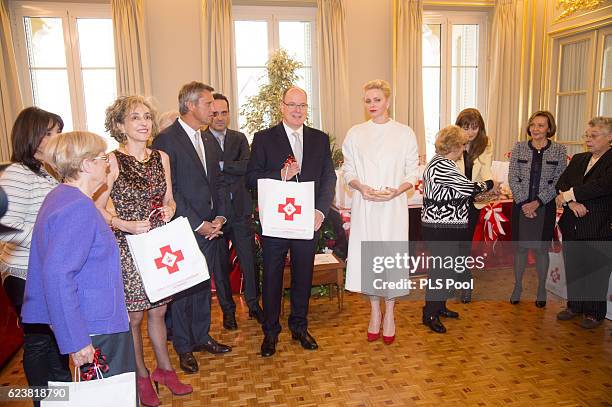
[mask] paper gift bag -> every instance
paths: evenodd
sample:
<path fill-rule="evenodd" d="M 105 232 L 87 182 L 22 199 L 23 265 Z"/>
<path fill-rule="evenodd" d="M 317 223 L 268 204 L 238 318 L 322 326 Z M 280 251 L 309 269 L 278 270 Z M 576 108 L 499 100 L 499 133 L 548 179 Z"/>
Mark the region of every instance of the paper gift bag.
<path fill-rule="evenodd" d="M 155 302 L 182 291 L 209 279 L 209 272 L 205 258 L 199 248 L 187 218 L 180 217 L 163 226 L 142 234 L 126 236 L 129 247 L 136 267 L 142 279 L 147 296 L 151 302 Z"/>
<path fill-rule="evenodd" d="M 546 289 L 550 292 L 567 300 L 567 285 L 564 264 L 563 254 L 560 252 L 549 251 L 549 267 L 546 282 Z"/>
<path fill-rule="evenodd" d="M 60 400 L 51 398 L 41 401 L 41 407 L 105 407 L 112 406 L 116 407 L 123 406 L 136 406 L 136 379 L 134 371 L 105 378 L 100 378 L 96 380 L 71 382 L 49 382 L 49 388 L 55 396 L 60 393 L 52 389 L 62 387 L 67 390 L 67 400 Z"/>
<path fill-rule="evenodd" d="M 262 228 L 262 234 L 266 236 L 293 239 L 312 239 L 314 235 L 314 182 L 288 182 L 269 179 L 258 179 L 258 202 L 259 212 Z"/>

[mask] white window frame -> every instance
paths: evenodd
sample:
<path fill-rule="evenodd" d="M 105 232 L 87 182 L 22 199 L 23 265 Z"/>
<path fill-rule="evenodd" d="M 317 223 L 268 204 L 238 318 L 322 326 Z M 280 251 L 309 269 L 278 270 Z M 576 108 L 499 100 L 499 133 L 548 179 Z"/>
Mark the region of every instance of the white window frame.
<path fill-rule="evenodd" d="M 312 26 L 311 34 L 312 76 L 312 93 L 311 98 L 308 102 L 312 107 L 312 117 L 310 117 L 311 124 L 316 128 L 320 125 L 319 85 L 318 70 L 318 51 L 317 42 L 316 7 L 289 7 L 267 6 L 247 6 L 237 5 L 232 7 L 232 30 L 234 30 L 234 21 L 266 21 L 268 25 L 268 58 L 280 47 L 279 30 L 279 22 L 284 21 L 311 22 Z M 239 111 L 237 90 L 233 97 L 233 103 L 236 112 Z M 237 83 L 237 68 L 233 73 L 233 77 L 234 83 Z M 239 117 L 236 113 L 236 119 Z"/>
<path fill-rule="evenodd" d="M 582 41 L 588 41 L 587 61 L 582 61 L 585 65 L 584 72 L 592 72 L 592 76 L 587 74 L 584 91 L 571 93 L 585 94 L 585 109 L 582 120 L 585 126 L 588 121 L 599 113 L 600 92 L 610 90 L 610 88 L 600 88 L 602 76 L 605 35 L 612 35 L 612 25 L 600 27 L 587 27 L 580 31 L 569 30 L 552 34 L 552 46 L 550 50 L 550 58 L 551 63 L 550 81 L 546 81 L 547 85 L 547 99 L 549 110 L 558 118 L 559 96 L 569 93 L 559 91 L 561 78 L 561 50 L 563 46 Z M 563 129 L 558 129 L 555 138 L 557 142 L 567 145 L 584 145 L 583 141 L 575 141 L 559 139 L 558 135 L 562 133 Z"/>
<path fill-rule="evenodd" d="M 16 1 L 11 4 L 11 22 L 16 54 L 18 61 L 18 72 L 23 101 L 26 106 L 34 104 L 32 86 L 28 60 L 25 30 L 23 22 L 23 17 L 45 17 L 62 18 L 62 24 L 64 39 L 64 47 L 66 54 L 66 67 L 67 71 L 73 123 L 72 124 L 73 130 L 87 130 L 86 110 L 84 96 L 84 89 L 82 80 L 77 28 L 77 18 L 97 18 L 112 19 L 112 12 L 110 4 L 58 3 L 23 1 Z"/>
<path fill-rule="evenodd" d="M 487 61 L 488 49 L 488 22 L 489 16 L 487 12 L 464 12 L 444 10 L 426 10 L 424 13 L 423 24 L 436 24 L 441 26 L 440 39 L 441 58 L 440 63 L 440 129 L 449 124 L 454 124 L 456 117 L 451 117 L 452 95 L 452 29 L 452 25 L 479 25 L 479 39 L 477 93 L 477 108 L 485 118 L 487 113 L 487 91 L 486 87 L 488 71 Z"/>

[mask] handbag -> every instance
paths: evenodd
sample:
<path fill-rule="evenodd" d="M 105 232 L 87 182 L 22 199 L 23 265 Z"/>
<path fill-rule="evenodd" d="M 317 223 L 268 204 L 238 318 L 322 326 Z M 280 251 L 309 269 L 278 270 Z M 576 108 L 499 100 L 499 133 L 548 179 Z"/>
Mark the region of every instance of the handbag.
<path fill-rule="evenodd" d="M 192 287 L 210 278 L 207 262 L 197 243 L 194 234 L 186 217 L 179 217 L 170 222 L 143 234 L 127 235 L 126 237 L 134 263 L 141 277 L 147 296 L 151 302 L 155 302 Z"/>

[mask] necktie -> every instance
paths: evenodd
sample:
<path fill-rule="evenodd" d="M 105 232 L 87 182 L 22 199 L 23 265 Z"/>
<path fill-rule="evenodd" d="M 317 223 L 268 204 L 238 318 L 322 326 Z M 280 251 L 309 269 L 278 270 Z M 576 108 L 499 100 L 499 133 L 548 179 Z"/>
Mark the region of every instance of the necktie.
<path fill-rule="evenodd" d="M 292 134 L 294 138 L 294 145 L 293 147 L 295 158 L 301 169 L 302 166 L 303 150 L 301 136 L 299 132 L 294 131 Z"/>
<path fill-rule="evenodd" d="M 204 169 L 206 173 L 206 166 L 204 153 L 201 141 L 200 133 L 199 131 L 194 134 L 194 140 L 196 152 L 204 168 Z"/>
<path fill-rule="evenodd" d="M 216 138 L 220 146 L 222 151 L 224 151 L 224 140 L 225 136 L 226 135 L 222 134 L 217 138 Z"/>

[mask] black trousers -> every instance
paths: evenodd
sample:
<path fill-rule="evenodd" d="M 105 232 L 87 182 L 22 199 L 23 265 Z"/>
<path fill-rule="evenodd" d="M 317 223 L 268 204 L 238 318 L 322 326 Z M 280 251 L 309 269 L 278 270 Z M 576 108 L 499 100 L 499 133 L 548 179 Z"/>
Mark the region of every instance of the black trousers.
<path fill-rule="evenodd" d="M 211 286 L 210 279 L 175 295 L 170 307 L 171 319 L 172 342 L 176 352 L 180 354 L 192 351 L 194 347 L 206 343 L 210 338 L 209 334 L 211 317 Z M 203 243 L 200 247 L 206 259 L 209 270 L 213 272 L 218 269 L 220 265 L 219 261 L 220 253 L 218 245 L 224 241 L 221 239 L 216 239 Z"/>
<path fill-rule="evenodd" d="M 250 222 L 250 217 L 230 217 L 223 230 L 224 231 L 225 245 L 222 244 L 222 253 L 221 258 L 223 267 L 227 268 L 226 274 L 229 276 L 229 272 L 232 268 L 229 262 L 229 252 L 228 247 L 230 240 L 236 252 L 243 275 L 244 289 L 244 297 L 249 309 L 253 309 L 258 306 L 259 292 L 259 275 L 255 265 L 255 253 L 254 234 Z"/>
<path fill-rule="evenodd" d="M 283 285 L 283 276 L 285 261 L 288 252 L 290 249 L 291 273 L 291 281 L 290 298 L 291 310 L 288 321 L 289 328 L 292 332 L 301 333 L 306 331 L 308 327 L 307 317 L 312 281 L 314 258 L 319 233 L 315 233 L 314 239 L 308 240 L 299 240 L 268 237 L 263 237 L 263 255 L 264 265 L 262 298 L 263 302 L 264 319 L 263 330 L 264 334 L 277 336 L 281 331 L 281 326 L 279 322 Z"/>
<path fill-rule="evenodd" d="M 53 333 L 49 326 L 45 324 L 22 324 L 24 336 L 23 368 L 29 386 L 47 386 L 49 381 L 63 381 L 68 382 L 72 381 L 69 365 L 69 356 L 60 354 L 57 342 Z M 9 299 L 14 307 L 17 314 L 20 315 L 25 287 L 25 280 L 12 276 L 8 276 L 5 280 L 3 285 Z M 34 405 L 39 406 L 41 401 L 35 400 Z"/>
<path fill-rule="evenodd" d="M 467 228 L 442 228 L 422 227 L 423 239 L 427 242 L 428 256 L 440 257 L 444 258 L 450 256 L 454 258 L 458 256 L 465 256 L 465 243 L 468 239 Z M 426 289 L 425 298 L 425 305 L 423 308 L 423 318 L 426 319 L 438 316 L 442 311 L 446 309 L 446 301 L 451 295 L 451 290 L 446 288 L 446 280 L 451 279 L 460 281 L 463 279 L 453 269 L 436 266 L 428 268 L 428 275 L 429 283 Z M 437 283 L 442 284 L 442 287 L 436 287 Z"/>
<path fill-rule="evenodd" d="M 612 266 L 610 249 L 612 242 L 608 241 L 566 241 L 563 246 L 568 298 L 567 306 L 575 313 L 582 313 L 600 320 L 605 318 L 607 310 L 607 304 L 606 299 L 609 279 Z"/>

